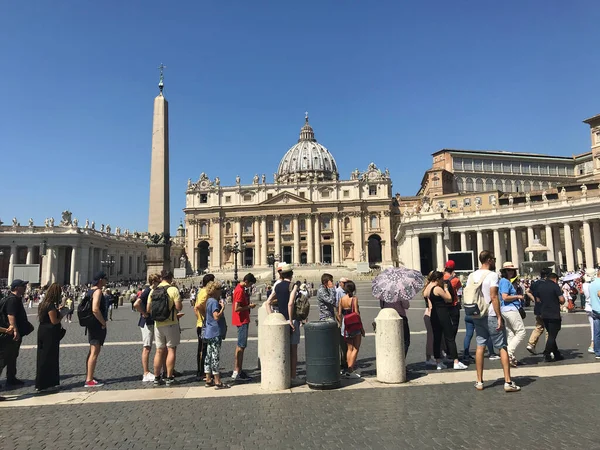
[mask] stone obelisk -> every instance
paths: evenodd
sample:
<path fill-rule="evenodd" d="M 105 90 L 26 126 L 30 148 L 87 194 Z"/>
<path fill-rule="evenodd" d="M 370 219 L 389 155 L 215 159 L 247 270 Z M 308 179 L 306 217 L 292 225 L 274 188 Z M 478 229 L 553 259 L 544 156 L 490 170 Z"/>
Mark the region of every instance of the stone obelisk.
<path fill-rule="evenodd" d="M 170 270 L 170 214 L 169 191 L 169 145 L 168 122 L 168 103 L 163 94 L 164 84 L 163 71 L 165 67 L 162 63 L 160 68 L 159 94 L 154 100 L 150 188 L 148 230 L 150 236 L 146 260 L 147 276 L 154 273 L 159 273 L 163 270 Z"/>

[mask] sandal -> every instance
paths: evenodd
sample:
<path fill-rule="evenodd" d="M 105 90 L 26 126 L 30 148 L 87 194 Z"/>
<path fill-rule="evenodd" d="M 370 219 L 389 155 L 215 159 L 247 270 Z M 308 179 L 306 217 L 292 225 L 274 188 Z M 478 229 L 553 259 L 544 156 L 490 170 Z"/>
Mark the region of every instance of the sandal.
<path fill-rule="evenodd" d="M 209 381 L 206 381 L 205 383 L 205 387 L 211 387 L 215 386 L 215 384 L 213 380 Z"/>
<path fill-rule="evenodd" d="M 218 390 L 226 389 L 230 388 L 229 384 L 221 383 L 219 384 L 215 384 L 215 389 Z"/>

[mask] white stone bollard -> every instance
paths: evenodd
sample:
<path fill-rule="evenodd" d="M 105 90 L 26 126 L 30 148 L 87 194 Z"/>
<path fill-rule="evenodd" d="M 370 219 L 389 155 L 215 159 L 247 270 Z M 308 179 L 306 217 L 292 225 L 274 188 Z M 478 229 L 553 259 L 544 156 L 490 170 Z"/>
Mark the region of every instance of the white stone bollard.
<path fill-rule="evenodd" d="M 266 307 L 266 301 L 258 309 L 257 315 L 257 319 L 258 325 L 257 323 L 258 339 L 257 345 L 258 363 L 258 368 L 261 369 L 261 339 L 264 333 L 262 333 L 262 328 L 266 320 L 268 313 Z"/>
<path fill-rule="evenodd" d="M 272 313 L 267 316 L 261 329 L 262 336 L 261 345 L 261 388 L 268 391 L 276 391 L 289 389 L 291 385 L 290 372 L 290 326 L 281 313 Z"/>
<path fill-rule="evenodd" d="M 379 313 L 375 319 L 376 325 L 376 363 L 377 381 L 384 383 L 402 383 L 406 382 L 406 364 L 404 350 L 403 320 L 399 315 L 397 311 L 391 308 L 384 308 Z"/>

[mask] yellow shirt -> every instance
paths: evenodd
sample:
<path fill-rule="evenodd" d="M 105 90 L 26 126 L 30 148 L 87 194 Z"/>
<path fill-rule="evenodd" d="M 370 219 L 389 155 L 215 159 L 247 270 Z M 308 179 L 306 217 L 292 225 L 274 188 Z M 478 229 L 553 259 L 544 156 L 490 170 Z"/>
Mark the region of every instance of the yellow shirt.
<path fill-rule="evenodd" d="M 176 302 L 181 302 L 180 297 L 179 290 L 165 281 L 163 281 L 157 286 L 164 287 L 168 286 L 167 293 L 169 297 L 169 307 L 174 309 Z M 166 320 L 161 322 L 155 321 L 156 327 L 160 327 L 172 325 L 178 323 L 177 315 L 176 309 L 173 314 L 173 320 L 171 320 L 171 316 Z M 152 294 L 154 290 L 153 288 L 149 295 L 147 305 L 151 311 Z"/>
<path fill-rule="evenodd" d="M 206 303 L 208 299 L 208 296 L 205 289 L 203 288 L 201 289 L 200 289 L 197 295 L 195 306 L 197 308 L 203 305 L 204 305 L 204 311 L 205 309 Z M 197 327 L 203 327 L 203 319 L 201 315 L 196 311 L 197 321 Z"/>

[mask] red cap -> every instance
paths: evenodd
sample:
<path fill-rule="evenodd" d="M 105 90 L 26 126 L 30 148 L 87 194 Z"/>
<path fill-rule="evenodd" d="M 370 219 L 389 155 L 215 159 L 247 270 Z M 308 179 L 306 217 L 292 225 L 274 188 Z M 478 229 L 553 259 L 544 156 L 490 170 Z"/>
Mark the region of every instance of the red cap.
<path fill-rule="evenodd" d="M 454 270 L 455 266 L 455 262 L 452 260 L 450 260 L 445 264 L 445 268 L 448 269 Z"/>

